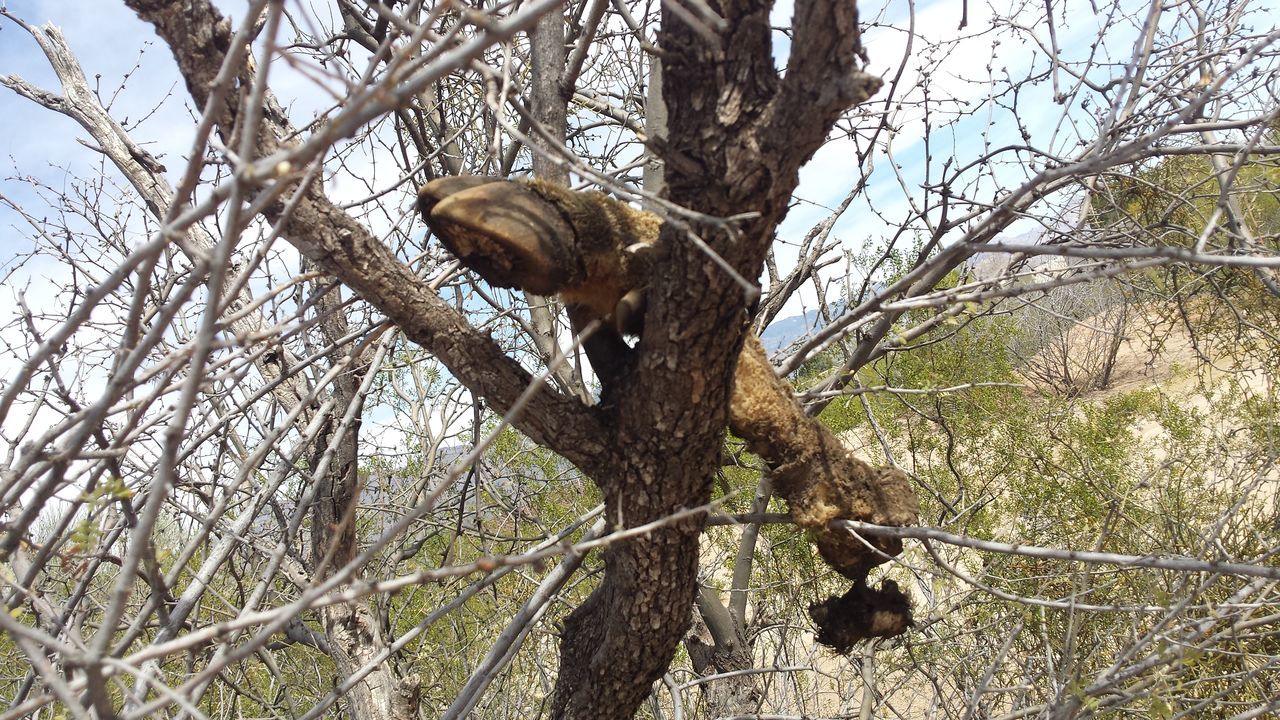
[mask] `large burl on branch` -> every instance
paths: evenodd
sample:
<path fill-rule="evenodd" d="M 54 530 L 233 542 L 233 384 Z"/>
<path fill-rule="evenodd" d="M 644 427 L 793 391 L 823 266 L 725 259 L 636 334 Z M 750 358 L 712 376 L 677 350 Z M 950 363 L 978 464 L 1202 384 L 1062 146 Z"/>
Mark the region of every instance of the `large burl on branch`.
<path fill-rule="evenodd" d="M 561 297 L 578 332 L 589 333 L 584 344 L 596 370 L 608 377 L 621 377 L 629 349 L 621 335 L 639 333 L 643 325 L 644 291 L 665 254 L 659 243 L 660 218 L 595 192 L 577 192 L 543 182 L 517 182 L 470 176 L 442 178 L 426 184 L 417 195 L 421 214 L 442 242 L 465 264 L 493 285 Z M 777 377 L 757 338 L 748 333 L 737 362 L 730 406 L 730 427 L 770 466 L 777 492 L 785 499 L 795 522 L 810 532 L 824 560 L 855 584 L 846 594 L 811 606 L 821 641 L 844 652 L 859 639 L 900 635 L 911 623 L 908 601 L 891 580 L 873 589 L 865 584 L 869 570 L 902 550 L 899 539 L 874 540 L 871 547 L 844 530 L 830 529 L 830 520 L 852 519 L 887 525 L 909 525 L 917 521 L 917 500 L 906 475 L 895 469 L 875 469 L 852 455 L 828 428 L 806 415 L 788 384 Z"/>

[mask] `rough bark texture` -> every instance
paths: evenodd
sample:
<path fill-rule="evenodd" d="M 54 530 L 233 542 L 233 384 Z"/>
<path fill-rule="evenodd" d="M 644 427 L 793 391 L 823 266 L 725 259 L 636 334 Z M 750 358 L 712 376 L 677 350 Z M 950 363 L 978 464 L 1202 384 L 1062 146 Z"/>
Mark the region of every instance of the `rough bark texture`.
<path fill-rule="evenodd" d="M 792 55 L 785 80 L 773 68 L 768 1 L 709 3 L 724 22 L 717 38 L 702 37 L 665 7 L 659 43 L 663 51 L 663 87 L 669 118 L 665 159 L 668 199 L 714 218 L 759 213 L 732 232 L 713 224 L 697 228 L 710 247 L 746 277 L 756 278 L 798 178 L 798 169 L 821 144 L 841 112 L 867 97 L 879 84 L 857 68 L 858 34 L 854 4 L 843 0 L 801 0 L 796 5 Z M 666 257 L 650 279 L 644 328 L 632 364 L 620 377 L 609 400 L 620 463 L 603 476 L 610 519 L 630 526 L 707 500 L 728 413 L 731 380 L 746 328 L 748 297 L 704 252 L 685 240 L 676 225 L 666 224 L 661 235 Z M 690 523 L 610 550 L 606 577 L 592 601 L 577 609 L 566 632 L 555 699 L 556 715 L 576 718 L 629 717 L 665 667 L 688 623 L 688 606 L 696 587 L 697 527 Z M 590 628 L 602 641 L 589 646 L 574 641 L 574 628 Z"/>
<path fill-rule="evenodd" d="M 558 293 L 574 310 L 606 322 L 601 333 L 638 332 L 645 328 L 628 309 L 630 297 L 653 282 L 652 275 L 670 253 L 659 236 L 659 219 L 596 193 L 576 193 L 555 185 L 461 177 L 435 180 L 419 192 L 419 210 L 447 247 L 491 284 Z M 846 595 L 814 605 L 813 616 L 820 626 L 819 640 L 844 651 L 860 639 L 901 634 L 912 622 L 906 599 L 890 581 L 877 591 L 864 584 L 869 570 L 902 549 L 894 538 L 874 542 L 875 550 L 843 530 L 831 530 L 830 521 L 855 517 L 880 524 L 903 525 L 916 521 L 917 501 L 906 475 L 894 469 L 875 469 L 853 456 L 827 428 L 806 415 L 787 383 L 777 377 L 756 337 L 748 332 L 734 370 L 728 425 L 770 464 L 775 490 L 787 501 L 796 523 L 811 531 L 825 561 L 855 584 Z M 619 602 L 607 579 L 603 590 L 575 613 L 567 624 L 562 653 L 597 652 L 610 638 L 597 621 L 601 608 Z M 615 476 L 600 478 L 621 524 L 637 489 L 615 484 Z M 630 358 L 623 358 L 624 367 L 607 369 L 606 411 L 616 396 L 626 397 Z M 570 712 L 570 695 L 557 695 L 556 715 Z M 719 660 L 739 661 L 732 647 Z M 597 677 L 586 677 L 581 688 L 594 687 Z M 625 424 L 626 414 L 609 416 L 610 420 Z M 662 550 L 678 547 L 677 536 Z"/>
<path fill-rule="evenodd" d="M 712 227 L 700 228 L 709 245 L 746 278 L 758 277 L 775 231 L 798 180 L 798 170 L 821 144 L 840 114 L 878 89 L 879 81 L 858 69 L 859 36 L 855 3 L 837 0 L 799 0 L 795 5 L 791 51 L 785 77 L 780 78 L 773 66 L 768 2 L 747 0 L 709 4 L 725 23 L 715 39 L 704 38 L 665 8 L 659 43 L 663 51 L 663 90 L 669 117 L 665 159 L 668 199 L 687 208 L 720 218 L 753 212 L 759 216 L 740 225 L 735 233 Z M 711 408 L 725 400 L 720 383 L 703 393 L 694 367 L 710 370 L 712 378 L 730 378 L 745 335 L 747 298 L 739 287 L 668 223 L 662 233 L 670 258 L 652 283 L 641 351 L 663 358 L 665 363 L 642 364 L 623 416 L 645 408 L 640 389 L 663 385 L 663 379 L 690 394 L 682 397 Z M 718 447 L 718 438 L 697 437 L 696 442 Z M 711 468 L 702 465 L 699 481 L 709 476 Z M 703 426 L 727 417 L 704 417 Z M 822 515 L 800 514 L 816 520 Z M 838 457 L 849 458 L 841 447 Z"/>
<path fill-rule="evenodd" d="M 529 103 L 532 115 L 542 132 L 534 132 L 530 138 L 533 151 L 533 175 L 538 179 L 567 186 L 570 181 L 567 166 L 554 160 L 554 153 L 565 144 L 567 129 L 567 104 L 562 88 L 566 59 L 564 17 L 559 11 L 543 15 L 530 34 L 530 61 L 531 69 Z M 544 362 L 550 364 L 558 352 L 552 299 L 534 294 L 528 294 L 530 320 L 535 329 L 533 337 Z M 576 394 L 585 402 L 589 397 L 585 384 L 572 363 L 563 363 L 553 372 L 558 384 Z"/>
<path fill-rule="evenodd" d="M 449 249 L 493 285 L 526 289 L 545 294 L 556 293 L 589 316 L 608 321 L 606 331 L 635 332 L 644 327 L 628 311 L 627 296 L 648 284 L 656 261 L 669 253 L 659 245 L 660 219 L 596 193 L 576 193 L 555 185 L 535 182 L 527 184 L 473 177 L 434 180 L 419 192 L 419 209 Z M 829 529 L 832 520 L 855 518 L 886 525 L 907 525 L 916 520 L 917 500 L 908 478 L 899 470 L 873 468 L 851 454 L 828 428 L 808 417 L 787 383 L 777 376 L 755 336 L 748 332 L 735 367 L 728 425 L 770 464 L 775 490 L 787 501 L 795 522 L 812 532 L 826 562 L 850 579 L 861 583 L 870 569 L 883 561 L 880 553 L 896 556 L 902 545 L 896 538 L 873 541 L 878 553 L 845 531 Z"/>
<path fill-rule="evenodd" d="M 315 470 L 317 487 L 311 510 L 310 570 L 316 583 L 352 560 L 358 551 L 355 514 L 360 498 L 359 445 L 360 413 L 343 432 L 341 422 L 348 409 L 363 403 L 358 388 L 369 369 L 367 356 L 351 360 L 348 369 L 333 381 L 331 409 L 312 451 L 310 467 Z M 345 698 L 351 717 L 393 720 L 406 720 L 416 716 L 421 683 L 419 674 L 401 674 L 394 662 L 376 662 L 389 644 L 374 605 L 362 602 L 332 604 L 319 611 L 327 648 L 339 679 L 353 676 L 365 666 L 373 667 L 363 681 L 355 684 Z M 350 331 L 338 293 L 330 292 L 319 297 L 316 308 L 321 315 L 320 331 L 333 348 L 329 360 L 335 365 L 347 360 L 341 340 Z"/>
<path fill-rule="evenodd" d="M 828 528 L 832 520 L 857 517 L 885 526 L 914 524 L 918 509 L 917 499 L 906 475 L 895 468 L 874 468 L 852 455 L 827 427 L 806 416 L 787 384 L 777 377 L 756 337 L 748 336 L 738 363 L 730 421 L 732 430 L 747 441 L 750 448 L 770 463 L 775 491 L 787 500 L 793 520 L 813 533 L 823 558 L 843 575 L 856 582 L 862 582 L 870 569 L 884 560 L 848 532 Z M 901 552 L 901 543 L 895 539 L 873 541 L 880 551 L 892 556 Z"/>
<path fill-rule="evenodd" d="M 699 685 L 708 717 L 732 717 L 759 712 L 763 695 L 756 686 L 757 675 L 753 673 L 729 674 L 754 668 L 752 648 L 744 633 L 744 623 L 734 618 L 713 589 L 704 586 L 699 589 L 696 605 L 698 611 L 694 618 L 694 627 L 685 641 L 692 667 L 697 674 L 707 679 Z M 721 678 L 707 676 L 727 675 Z"/>

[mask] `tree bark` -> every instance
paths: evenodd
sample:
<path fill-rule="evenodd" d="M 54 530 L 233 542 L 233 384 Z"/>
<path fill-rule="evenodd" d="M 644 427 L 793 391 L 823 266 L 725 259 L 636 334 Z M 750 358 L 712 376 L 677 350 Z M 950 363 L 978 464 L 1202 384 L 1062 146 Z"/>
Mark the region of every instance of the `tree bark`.
<path fill-rule="evenodd" d="M 758 277 L 767 248 L 798 180 L 798 169 L 821 144 L 840 113 L 875 90 L 879 82 L 857 69 L 858 33 L 854 4 L 840 0 L 803 0 L 796 4 L 792 57 L 784 80 L 773 68 L 768 2 L 754 1 L 710 3 L 723 21 L 716 37 L 705 38 L 664 6 L 660 44 L 663 51 L 663 91 L 669 114 L 665 177 L 671 201 L 716 219 L 758 212 L 731 232 L 711 222 L 697 228 L 707 244 L 744 277 Z M 749 295 L 702 251 L 687 241 L 675 224 L 667 222 L 661 236 L 669 256 L 651 280 L 644 331 L 637 346 L 635 364 L 616 385 L 616 404 L 606 409 L 615 428 L 618 462 L 604 474 L 608 519 L 625 526 L 641 524 L 707 501 L 723 438 L 734 368 L 747 328 Z M 668 662 L 686 628 L 696 585 L 698 523 L 684 521 L 660 532 L 609 549 L 603 584 L 566 624 L 553 715 L 568 718 L 630 717 Z"/>
<path fill-rule="evenodd" d="M 566 164 L 555 160 L 563 148 L 567 133 L 567 104 L 562 84 L 566 59 L 563 13 L 553 12 L 542 16 L 530 34 L 530 63 L 531 67 L 530 110 L 538 127 L 531 135 L 533 173 L 536 178 L 568 186 L 569 174 Z M 526 292 L 534 341 L 545 363 L 550 366 L 561 351 L 557 341 L 555 299 Z M 562 388 L 586 402 L 590 397 L 583 379 L 573 363 L 561 363 L 553 374 Z"/>
<path fill-rule="evenodd" d="M 714 676 L 751 669 L 754 665 L 753 649 L 746 639 L 744 622 L 732 615 L 713 589 L 704 586 L 699 589 L 696 602 L 699 618 L 695 620 L 695 629 L 700 630 L 699 625 L 706 626 L 705 634 L 710 641 L 704 640 L 701 632 L 691 633 L 685 642 L 694 671 L 705 679 L 699 686 L 702 693 L 708 717 L 734 717 L 758 712 L 763 698 L 756 685 L 756 675 L 748 673 L 718 677 Z"/>

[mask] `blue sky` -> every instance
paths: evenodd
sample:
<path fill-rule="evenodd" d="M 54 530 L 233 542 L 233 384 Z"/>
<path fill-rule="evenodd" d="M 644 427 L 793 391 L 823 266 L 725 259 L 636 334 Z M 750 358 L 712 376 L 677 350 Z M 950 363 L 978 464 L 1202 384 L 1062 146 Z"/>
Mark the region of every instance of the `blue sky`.
<path fill-rule="evenodd" d="M 8 10 L 32 24 L 41 25 L 51 22 L 59 27 L 79 56 L 87 76 L 100 75 L 103 92 L 115 92 L 124 77 L 141 62 L 142 67 L 114 103 L 117 119 L 133 118 L 162 102 L 169 93 L 181 99 L 187 94 L 167 49 L 156 39 L 152 29 L 124 7 L 111 2 L 92 3 L 93 12 L 85 12 L 90 3 L 7 0 Z M 49 165 L 70 165 L 83 168 L 87 151 L 73 140 L 85 135 L 73 121 L 38 109 L 6 88 L 0 94 L 0 153 L 6 161 L 11 157 L 24 169 Z M 50 90 L 60 91 L 57 79 L 35 42 L 21 29 L 0 18 L 0 74 L 16 74 L 31 83 Z M 136 134 L 139 140 L 147 139 L 164 151 L 179 152 L 190 140 L 176 129 L 192 123 L 175 103 L 168 103 L 158 114 L 141 125 Z"/>
<path fill-rule="evenodd" d="M 104 94 L 115 93 L 129 76 L 112 105 L 117 118 L 135 121 L 160 106 L 133 130 L 134 137 L 175 172 L 189 147 L 193 121 L 186 92 L 163 43 L 123 5 L 113 2 L 9 0 L 8 9 L 32 24 L 54 23 L 61 28 L 90 76 L 99 75 Z M 57 191 L 78 177 L 91 177 L 100 172 L 100 158 L 76 142 L 87 135 L 71 121 L 38 108 L 4 88 L 0 91 L 0 192 L 31 208 L 41 205 L 17 174 L 35 176 Z M 950 97 L 959 102 L 981 103 L 988 84 L 988 65 L 996 75 L 1006 68 L 1015 77 L 1031 68 L 1033 46 L 1006 38 L 994 46 L 989 4 L 968 0 L 969 26 L 958 31 L 961 5 L 953 0 L 917 3 L 916 31 L 922 38 L 953 43 L 949 54 L 935 59 L 928 84 L 931 98 Z M 856 181 L 853 144 L 835 140 L 803 170 L 798 203 L 781 230 L 782 239 L 797 239 L 815 222 L 823 218 Z M 908 214 L 906 195 L 882 154 L 864 201 L 849 210 L 836 228 L 835 234 L 853 248 L 886 237 Z M 996 145 L 1017 134 L 1008 109 L 992 108 L 933 132 L 933 178 L 947 158 L 963 160 L 980 152 L 983 133 L 990 132 Z M 883 6 L 862 2 L 862 20 L 870 26 L 864 38 L 872 72 L 890 76 L 903 56 L 904 33 L 883 26 L 903 24 L 908 3 L 892 0 Z M 14 73 L 46 89 L 58 91 L 56 80 L 33 41 L 20 29 L 0 19 L 0 74 Z M 908 107 L 895 111 L 895 158 L 907 191 L 918 197 L 926 174 L 921 116 Z M 1035 144 L 1064 146 L 1075 138 L 1052 133 L 1065 108 L 1052 103 L 1048 87 L 1021 96 L 1018 111 Z M 1071 0 L 1065 5 L 1055 1 L 1055 15 L 1071 21 L 1059 30 L 1058 43 L 1065 56 L 1080 57 L 1096 34 L 1099 20 L 1086 0 Z M 279 74 L 277 92 L 299 121 L 328 102 L 328 97 L 287 74 Z M 0 273 L 10 253 L 20 249 L 24 240 L 10 228 L 19 222 L 9 210 L 0 206 Z M 1105 37 L 1105 46 L 1116 58 L 1127 58 L 1137 28 L 1125 24 Z M 917 53 L 908 60 L 903 87 L 910 88 L 904 99 L 918 97 L 924 84 L 916 74 L 924 59 Z M 782 1 L 775 10 L 775 22 L 785 23 L 790 17 L 790 4 Z M 1140 16 L 1145 3 L 1124 2 L 1126 13 Z M 243 2 L 219 2 L 225 11 L 243 11 Z M 1044 12 L 1042 3 L 1025 6 L 1032 17 Z M 777 56 L 784 57 L 789 48 L 780 35 Z M 870 102 L 875 111 L 882 109 L 879 96 Z M 1103 14 L 1114 5 L 1098 3 Z M 883 219 L 869 211 L 873 204 Z"/>
<path fill-rule="evenodd" d="M 127 75 L 132 74 L 112 106 L 117 117 L 135 119 L 160 105 L 160 109 L 132 132 L 153 153 L 163 157 L 172 171 L 188 148 L 192 122 L 184 87 L 165 49 L 147 25 L 139 21 L 127 8 L 112 2 L 94 2 L 90 13 L 83 2 L 12 0 L 7 5 L 13 13 L 34 24 L 53 23 L 61 28 L 89 75 L 100 75 L 103 92 L 114 93 Z M 86 134 L 70 120 L 39 109 L 7 90 L 0 91 L 0 178 L 5 193 L 20 201 L 28 199 L 26 187 L 8 180 L 15 170 L 38 176 L 56 189 L 70 176 L 96 172 L 98 159 L 75 141 Z M 58 90 L 56 79 L 33 41 L 22 31 L 6 21 L 0 23 L 0 73 L 17 75 L 46 89 Z M 836 186 L 825 192 L 825 181 L 846 162 L 838 147 L 817 159 L 805 176 L 820 181 L 806 183 L 804 195 L 820 205 L 833 203 L 845 192 Z M 879 40 L 874 36 L 867 39 L 873 69 L 886 66 L 898 55 L 891 39 Z M 939 0 L 923 6 L 922 14 L 955 15 L 958 20 L 957 3 Z M 780 3 L 774 15 L 780 22 L 790 15 L 789 3 Z M 0 228 L 13 222 L 0 208 Z M 824 214 L 816 207 L 813 213 L 796 212 L 797 218 Z M 242 9 L 242 3 L 218 3 L 225 8 Z M 777 51 L 784 56 L 788 49 L 782 37 Z M 917 160 L 906 153 L 903 157 L 909 162 Z M 290 99 L 281 91 L 282 101 Z"/>

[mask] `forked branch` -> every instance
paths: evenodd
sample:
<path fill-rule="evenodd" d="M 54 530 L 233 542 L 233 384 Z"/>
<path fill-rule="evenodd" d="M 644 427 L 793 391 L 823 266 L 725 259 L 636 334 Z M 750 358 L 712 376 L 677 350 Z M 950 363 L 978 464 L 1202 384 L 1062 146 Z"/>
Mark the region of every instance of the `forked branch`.
<path fill-rule="evenodd" d="M 582 193 L 539 182 L 522 183 L 479 177 L 454 177 L 429 182 L 419 193 L 419 208 L 439 238 L 458 257 L 491 284 L 543 294 L 559 294 L 576 318 L 605 321 L 598 332 L 615 335 L 609 344 L 630 351 L 619 335 L 638 333 L 643 324 L 643 293 L 664 253 L 659 245 L 660 219 L 596 192 Z M 795 522 L 811 532 L 824 560 L 856 585 L 842 598 L 833 598 L 810 609 L 821 630 L 819 640 L 843 650 L 865 637 L 900 635 L 911 622 L 907 600 L 889 580 L 877 591 L 865 586 L 868 571 L 901 551 L 901 542 L 888 537 L 869 546 L 845 530 L 831 528 L 832 520 L 853 519 L 888 525 L 912 525 L 917 520 L 917 499 L 905 474 L 893 468 L 876 469 L 852 455 L 829 429 L 806 414 L 787 383 L 777 376 L 757 338 L 748 333 L 737 362 L 730 406 L 730 428 L 770 465 L 778 493 L 787 501 Z M 602 375 L 606 396 L 622 374 L 615 366 Z M 626 364 L 626 358 L 610 357 L 605 362 Z"/>

